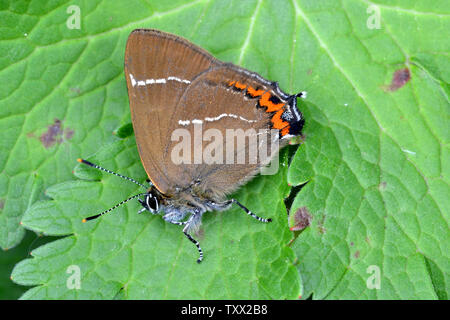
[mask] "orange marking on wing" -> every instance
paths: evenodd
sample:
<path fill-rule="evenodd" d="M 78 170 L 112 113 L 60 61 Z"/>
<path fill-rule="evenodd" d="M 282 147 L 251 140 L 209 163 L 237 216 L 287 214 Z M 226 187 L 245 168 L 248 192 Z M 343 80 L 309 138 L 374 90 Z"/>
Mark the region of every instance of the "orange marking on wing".
<path fill-rule="evenodd" d="M 289 133 L 290 125 L 289 125 L 285 127 L 281 130 L 281 135 L 284 136 L 288 134 Z"/>
<path fill-rule="evenodd" d="M 283 120 L 281 117 L 284 111 L 285 110 L 281 109 L 272 117 L 271 121 L 273 124 L 273 128 L 281 130 L 282 129 L 289 125 L 289 123 Z"/>
<path fill-rule="evenodd" d="M 262 106 L 267 107 L 266 112 L 273 112 L 279 110 L 283 107 L 284 103 L 281 103 L 275 104 L 269 100 L 271 96 L 272 95 L 268 92 L 267 92 L 263 94 L 259 101 L 259 104 Z"/>
<path fill-rule="evenodd" d="M 235 87 L 242 90 L 246 88 L 248 86 L 244 84 L 243 84 L 238 81 L 235 83 Z"/>
<path fill-rule="evenodd" d="M 264 92 L 264 90 L 260 89 L 261 90 L 257 90 L 250 86 L 247 89 L 247 93 L 251 95 L 252 97 L 256 97 L 261 96 Z"/>
<path fill-rule="evenodd" d="M 233 86 L 234 85 L 236 81 L 232 81 L 228 82 L 228 84 L 229 86 Z"/>

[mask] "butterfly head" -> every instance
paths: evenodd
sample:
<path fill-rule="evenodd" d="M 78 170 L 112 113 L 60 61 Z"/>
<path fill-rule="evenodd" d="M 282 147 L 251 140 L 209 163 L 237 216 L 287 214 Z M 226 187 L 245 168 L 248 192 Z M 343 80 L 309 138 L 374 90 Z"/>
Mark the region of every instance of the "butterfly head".
<path fill-rule="evenodd" d="M 161 196 L 159 191 L 153 186 L 152 186 L 145 195 L 143 199 L 139 199 L 139 201 L 145 210 L 149 211 L 154 214 L 159 212 L 161 208 Z"/>
<path fill-rule="evenodd" d="M 283 138 L 290 138 L 296 136 L 302 135 L 302 130 L 305 123 L 303 115 L 300 111 L 297 106 L 297 98 L 306 98 L 306 92 L 301 92 L 297 94 L 292 95 L 287 98 L 287 107 L 281 117 L 283 120 L 289 123 L 288 130 L 287 134 L 283 134 Z"/>

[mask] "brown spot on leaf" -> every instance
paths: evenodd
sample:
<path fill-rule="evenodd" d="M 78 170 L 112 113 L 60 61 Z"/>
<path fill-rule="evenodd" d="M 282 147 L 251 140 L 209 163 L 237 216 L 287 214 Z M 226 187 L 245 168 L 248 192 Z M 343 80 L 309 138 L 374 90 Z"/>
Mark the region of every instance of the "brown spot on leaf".
<path fill-rule="evenodd" d="M 70 91 L 76 93 L 78 96 L 81 92 L 81 91 L 79 87 L 73 87 L 69 88 Z"/>
<path fill-rule="evenodd" d="M 390 85 L 383 88 L 387 91 L 395 91 L 399 89 L 405 85 L 411 78 L 411 76 L 410 72 L 408 68 L 404 68 L 404 69 L 397 70 L 394 74 Z"/>
<path fill-rule="evenodd" d="M 361 257 L 360 256 L 360 251 L 358 250 L 354 253 L 354 257 L 357 258 Z"/>
<path fill-rule="evenodd" d="M 386 189 L 387 183 L 384 181 L 382 181 L 379 185 L 379 189 L 380 191 L 384 191 Z"/>
<path fill-rule="evenodd" d="M 326 217 L 327 216 L 323 215 L 322 220 L 321 218 L 318 222 L 318 229 L 321 234 L 325 234 L 326 232 L 326 228 L 324 226 L 325 221 Z"/>
<path fill-rule="evenodd" d="M 297 210 L 294 215 L 294 226 L 289 229 L 292 231 L 299 231 L 304 229 L 309 226 L 312 218 L 307 208 L 308 207 L 302 207 L 298 209 Z"/>
<path fill-rule="evenodd" d="M 47 131 L 43 133 L 40 137 L 40 140 L 46 149 L 52 146 L 56 143 L 56 139 L 62 132 L 61 126 L 61 122 L 59 119 L 55 119 L 53 124 L 49 126 L 48 127 Z"/>
<path fill-rule="evenodd" d="M 71 139 L 74 133 L 73 129 L 69 129 L 63 130 L 61 120 L 57 119 L 55 119 L 53 124 L 49 125 L 46 132 L 45 132 L 40 136 L 40 140 L 44 147 L 48 149 L 57 143 L 59 144 L 63 142 L 65 138 L 66 140 Z"/>
<path fill-rule="evenodd" d="M 64 136 L 66 140 L 68 140 L 72 138 L 74 134 L 74 131 L 71 129 L 66 129 L 64 132 Z"/>

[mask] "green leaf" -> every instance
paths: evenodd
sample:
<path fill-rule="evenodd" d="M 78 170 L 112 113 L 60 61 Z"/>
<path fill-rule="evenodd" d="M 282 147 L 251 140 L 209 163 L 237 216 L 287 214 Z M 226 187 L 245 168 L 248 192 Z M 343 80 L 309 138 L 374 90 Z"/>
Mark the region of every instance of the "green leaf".
<path fill-rule="evenodd" d="M 10 250 L 6 250 L 0 254 L 0 300 L 10 300 L 19 298 L 30 288 L 16 284 L 10 280 L 12 269 L 17 263 L 26 258 L 30 257 L 30 252 L 36 248 L 44 244 L 57 239 L 56 237 L 45 237 L 41 234 L 36 234 L 30 231 L 27 231 L 23 240 L 20 245 Z"/>
<path fill-rule="evenodd" d="M 10 275 L 13 268 L 15 264 L 24 259 L 29 255 L 29 250 L 30 246 L 33 241 L 33 233 L 28 231 L 28 235 L 21 244 L 21 245 L 11 250 L 7 250 L 0 255 L 0 300 L 4 300 L 17 299 L 25 292 L 27 288 L 13 283 L 10 279 Z"/>
<path fill-rule="evenodd" d="M 205 214 L 198 237 L 205 254 L 205 260 L 200 264 L 196 263 L 197 251 L 194 245 L 186 239 L 179 226 L 167 223 L 159 216 L 148 214 L 138 215 L 139 205 L 135 200 L 98 219 L 82 223 L 82 218 L 103 211 L 130 195 L 142 192 L 131 183 L 111 175 L 104 174 L 100 181 L 74 181 L 58 184 L 48 189 L 47 194 L 54 200 L 37 202 L 24 215 L 22 223 L 27 228 L 50 235 L 72 235 L 41 247 L 32 252 L 33 259 L 24 260 L 15 267 L 12 278 L 16 283 L 24 285 L 39 285 L 25 293 L 24 298 L 40 299 L 73 298 L 85 299 L 98 298 L 111 299 L 120 294 L 129 299 L 196 299 L 203 298 L 226 299 L 296 298 L 300 293 L 299 276 L 293 263 L 294 257 L 292 249 L 287 246 L 291 236 L 287 226 L 286 212 L 282 199 L 289 193 L 289 188 L 282 178 L 287 174 L 285 151 L 281 161 L 282 167 L 276 175 L 258 177 L 244 187 L 236 196 L 240 201 L 263 217 L 272 217 L 274 221 L 268 225 L 253 219 L 237 206 L 225 212 Z M 96 154 L 96 161 L 107 167 L 143 181 L 147 177 L 141 166 L 134 138 L 115 143 Z M 81 288 L 77 290 L 69 289 L 66 284 L 70 276 L 67 272 L 72 265 L 81 270 Z"/>
<path fill-rule="evenodd" d="M 130 136 L 133 134 L 133 130 L 132 123 L 128 123 L 119 128 L 115 133 L 119 138 L 125 138 Z"/>
<path fill-rule="evenodd" d="M 311 227 L 299 235 L 293 246 L 297 254 L 306 297 L 340 299 L 380 298 L 385 299 L 448 299 L 450 284 L 449 246 L 450 242 L 449 221 L 449 104 L 448 97 L 450 33 L 450 7 L 448 2 L 397 1 L 395 5 L 380 0 L 381 29 L 370 29 L 366 27 L 368 1 L 344 1 L 337 9 L 335 3 L 322 1 L 320 11 L 299 1 L 296 7 L 296 16 L 299 33 L 296 38 L 308 44 L 308 58 L 296 54 L 294 72 L 309 90 L 308 103 L 304 109 L 307 126 L 305 130 L 306 141 L 299 150 L 289 169 L 288 180 L 293 185 L 309 182 L 296 196 L 290 212 L 305 206 L 312 216 Z M 380 289 L 372 287 L 375 266 L 380 272 Z"/>

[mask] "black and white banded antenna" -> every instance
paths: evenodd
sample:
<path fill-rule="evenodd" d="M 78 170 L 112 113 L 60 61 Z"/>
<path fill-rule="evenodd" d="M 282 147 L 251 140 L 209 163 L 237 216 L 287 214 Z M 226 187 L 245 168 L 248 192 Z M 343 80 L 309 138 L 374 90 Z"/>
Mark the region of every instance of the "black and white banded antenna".
<path fill-rule="evenodd" d="M 79 158 L 77 161 L 97 169 L 114 175 L 134 183 L 145 189 L 149 189 L 146 186 L 133 179 L 114 172 L 110 170 L 104 168 L 90 162 L 86 160 Z M 112 211 L 113 210 L 129 201 L 139 197 L 144 196 L 148 193 L 141 193 L 136 195 L 132 196 L 127 199 L 120 202 L 109 209 L 102 212 L 98 214 L 82 219 L 83 223 L 89 220 L 92 220 L 97 218 Z"/>
<path fill-rule="evenodd" d="M 149 189 L 146 186 L 133 179 L 120 174 L 116 173 L 112 171 L 99 166 L 88 161 L 80 158 L 76 160 L 81 163 L 82 163 L 97 169 L 114 175 L 124 179 L 132 182 L 140 186 L 145 189 Z"/>
<path fill-rule="evenodd" d="M 87 221 L 95 219 L 101 216 L 110 212 L 120 206 L 129 201 L 141 196 L 146 195 L 146 193 L 139 193 L 141 194 L 134 195 L 127 199 L 122 201 L 109 209 L 102 212 L 96 215 L 95 215 L 82 219 L 83 224 L 84 223 Z"/>

